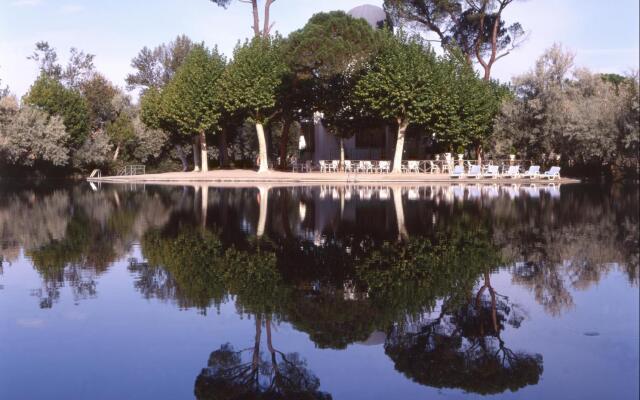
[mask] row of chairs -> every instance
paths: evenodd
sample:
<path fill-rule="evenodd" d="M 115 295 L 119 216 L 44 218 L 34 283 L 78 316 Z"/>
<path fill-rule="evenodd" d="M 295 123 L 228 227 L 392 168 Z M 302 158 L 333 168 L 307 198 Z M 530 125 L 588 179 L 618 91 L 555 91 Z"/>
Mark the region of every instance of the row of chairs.
<path fill-rule="evenodd" d="M 356 161 L 348 160 L 344 160 L 344 172 L 363 173 L 389 173 L 391 170 L 391 161 L 381 161 L 375 162 L 367 160 Z M 319 160 L 320 172 L 338 172 L 340 163 L 338 160 Z"/>
<path fill-rule="evenodd" d="M 553 180 L 560 177 L 560 167 L 554 166 L 544 173 L 540 173 L 540 166 L 532 165 L 528 170 L 521 173 L 519 166 L 509 166 L 508 170 L 500 173 L 498 165 L 489 165 L 483 173 L 480 166 L 476 165 L 470 166 L 468 172 L 465 173 L 464 167 L 460 165 L 456 165 L 450 175 L 453 178 L 461 178 L 465 177 L 472 178 L 491 178 L 496 179 L 500 177 L 515 178 L 529 178 L 534 179 L 539 178 Z"/>

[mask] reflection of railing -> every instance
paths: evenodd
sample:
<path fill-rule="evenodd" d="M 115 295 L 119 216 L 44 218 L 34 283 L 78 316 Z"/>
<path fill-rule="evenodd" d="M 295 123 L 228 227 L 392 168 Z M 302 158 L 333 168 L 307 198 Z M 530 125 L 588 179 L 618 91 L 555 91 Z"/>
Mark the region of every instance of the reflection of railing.
<path fill-rule="evenodd" d="M 144 175 L 145 173 L 145 166 L 143 165 L 127 165 L 122 169 L 118 175 L 122 176 L 131 175 Z"/>

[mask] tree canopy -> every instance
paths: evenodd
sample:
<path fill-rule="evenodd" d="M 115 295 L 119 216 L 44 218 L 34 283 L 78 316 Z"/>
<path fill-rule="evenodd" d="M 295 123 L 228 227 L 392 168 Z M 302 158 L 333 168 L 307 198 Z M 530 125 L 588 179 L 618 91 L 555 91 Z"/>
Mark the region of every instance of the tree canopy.
<path fill-rule="evenodd" d="M 86 101 L 79 91 L 65 87 L 57 80 L 42 73 L 31 87 L 29 91 L 23 99 L 25 103 L 39 108 L 45 111 L 51 115 L 57 115 L 62 118 L 67 131 L 70 137 L 70 144 L 73 148 L 77 148 L 81 145 L 89 133 L 90 125 L 90 119 L 89 110 Z"/>
<path fill-rule="evenodd" d="M 424 123 L 435 113 L 444 113 L 447 104 L 437 90 L 443 83 L 446 78 L 443 74 L 435 54 L 431 48 L 424 45 L 419 38 L 401 33 L 399 35 L 387 34 L 384 39 L 380 50 L 375 56 L 356 85 L 354 92 L 360 102 L 386 120 L 398 125 L 398 133 L 394 159 L 393 172 L 400 172 L 402 157 L 404 149 L 404 136 L 409 123 Z"/>

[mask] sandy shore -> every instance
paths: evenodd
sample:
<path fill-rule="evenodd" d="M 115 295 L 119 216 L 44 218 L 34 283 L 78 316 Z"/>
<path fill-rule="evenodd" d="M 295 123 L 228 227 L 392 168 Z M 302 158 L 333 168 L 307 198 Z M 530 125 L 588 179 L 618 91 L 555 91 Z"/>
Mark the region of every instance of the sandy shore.
<path fill-rule="evenodd" d="M 215 170 L 204 173 L 200 172 L 174 172 L 155 174 L 120 176 L 105 176 L 98 178 L 90 178 L 86 180 L 94 182 L 183 184 L 202 183 L 262 183 L 291 184 L 309 184 L 314 185 L 328 183 L 356 184 L 361 183 L 390 184 L 399 183 L 434 183 L 467 182 L 519 183 L 528 182 L 547 182 L 547 179 L 509 178 L 452 178 L 447 174 L 412 173 L 388 174 L 323 173 L 317 172 L 301 173 L 293 172 L 271 171 L 262 174 L 252 170 L 235 169 L 237 170 Z M 580 180 L 561 178 L 550 182 L 563 183 L 576 183 Z"/>

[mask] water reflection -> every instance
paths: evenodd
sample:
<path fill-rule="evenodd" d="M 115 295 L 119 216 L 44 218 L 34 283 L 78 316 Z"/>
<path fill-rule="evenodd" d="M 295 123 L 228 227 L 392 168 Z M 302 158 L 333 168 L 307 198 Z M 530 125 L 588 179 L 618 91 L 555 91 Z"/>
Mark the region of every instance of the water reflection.
<path fill-rule="evenodd" d="M 630 284 L 638 285 L 638 188 L 541 185 L 460 184 L 423 186 L 359 186 L 281 187 L 269 185 L 242 188 L 205 186 L 158 187 L 89 186 L 0 188 L 0 258 L 5 266 L 24 254 L 41 277 L 41 286 L 31 289 L 41 308 L 55 307 L 63 287 L 71 288 L 75 302 L 100 295 L 100 277 L 118 260 L 127 260 L 134 287 L 144 298 L 174 303 L 182 309 L 195 309 L 205 314 L 233 301 L 238 314 L 254 320 L 253 346 L 245 349 L 229 342 L 211 353 L 206 366 L 195 380 L 196 398 L 297 398 L 329 399 L 302 353 L 279 351 L 271 327 L 285 322 L 307 335 L 317 348 L 342 349 L 377 338 L 397 370 L 416 383 L 437 388 L 455 388 L 479 394 L 493 394 L 537 384 L 543 372 L 543 356 L 526 348 L 511 348 L 503 332 L 526 329 L 526 310 L 491 285 L 491 274 L 501 269 L 510 271 L 512 283 L 527 289 L 550 316 L 559 316 L 576 306 L 571 293 L 592 287 L 613 270 L 624 271 Z M 128 258 L 139 244 L 141 258 Z"/>

